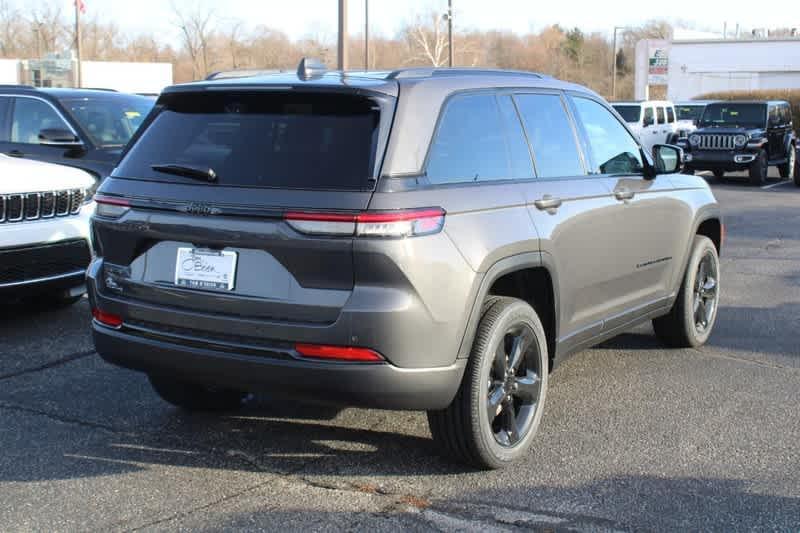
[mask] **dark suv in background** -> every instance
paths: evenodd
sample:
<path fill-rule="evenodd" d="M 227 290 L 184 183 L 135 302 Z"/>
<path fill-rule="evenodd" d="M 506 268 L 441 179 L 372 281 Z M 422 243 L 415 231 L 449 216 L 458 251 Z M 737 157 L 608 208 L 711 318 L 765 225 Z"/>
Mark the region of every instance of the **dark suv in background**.
<path fill-rule="evenodd" d="M 98 180 L 108 175 L 118 161 L 124 147 L 152 108 L 155 101 L 151 98 L 106 90 L 47 88 L 0 85 L 0 153 L 13 157 L 27 158 L 76 167 L 88 171 Z"/>
<path fill-rule="evenodd" d="M 690 171 L 711 170 L 717 178 L 723 178 L 726 172 L 747 170 L 751 184 L 760 185 L 766 181 L 769 166 L 778 166 L 781 178 L 794 178 L 796 154 L 796 142 L 790 105 L 784 101 L 757 102 L 729 101 L 711 103 L 707 105 L 698 123 L 698 129 L 678 143 L 686 150 L 686 168 Z"/>
<path fill-rule="evenodd" d="M 188 409 L 234 408 L 250 390 L 363 407 L 427 410 L 431 432 L 447 456 L 481 467 L 500 467 L 526 454 L 542 417 L 550 370 L 571 354 L 652 319 L 657 335 L 670 346 L 701 346 L 709 336 L 717 316 L 721 211 L 704 179 L 680 174 L 682 151 L 675 146 L 656 146 L 654 163 L 607 102 L 586 88 L 532 73 L 454 69 L 413 69 L 384 73 L 340 73 L 304 62 L 298 72 L 198 82 L 166 89 L 114 172 L 100 187 L 93 227 L 98 255 L 87 273 L 97 352 L 109 362 L 146 372 L 156 391 L 167 401 Z"/>

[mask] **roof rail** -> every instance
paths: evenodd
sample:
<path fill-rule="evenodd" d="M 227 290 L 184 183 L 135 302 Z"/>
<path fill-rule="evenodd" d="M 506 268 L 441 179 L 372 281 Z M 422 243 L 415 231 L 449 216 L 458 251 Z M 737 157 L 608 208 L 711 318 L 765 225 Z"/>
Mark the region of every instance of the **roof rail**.
<path fill-rule="evenodd" d="M 0 89 L 36 89 L 36 87 L 32 85 L 20 84 L 0 84 Z"/>
<path fill-rule="evenodd" d="M 417 67 L 394 70 L 387 75 L 386 79 L 398 79 L 418 77 L 438 77 L 472 75 L 517 76 L 527 76 L 539 79 L 547 78 L 548 76 L 542 74 L 529 71 L 496 69 L 475 67 L 455 67 L 451 68 L 433 67 Z"/>
<path fill-rule="evenodd" d="M 228 79 L 250 77 L 271 74 L 277 74 L 287 72 L 282 69 L 238 69 L 236 70 L 213 72 L 204 79 L 208 81 L 223 79 Z"/>
<path fill-rule="evenodd" d="M 119 92 L 118 90 L 111 88 L 91 87 L 83 87 L 75 89 L 82 89 L 98 91 L 113 92 Z"/>

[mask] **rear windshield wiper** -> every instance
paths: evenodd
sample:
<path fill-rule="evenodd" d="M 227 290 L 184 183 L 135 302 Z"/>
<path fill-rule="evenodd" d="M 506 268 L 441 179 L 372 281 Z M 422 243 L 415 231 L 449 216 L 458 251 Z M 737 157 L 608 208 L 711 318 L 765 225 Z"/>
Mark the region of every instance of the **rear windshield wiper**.
<path fill-rule="evenodd" d="M 217 175 L 212 168 L 199 166 L 180 164 L 153 164 L 150 168 L 158 172 L 177 175 L 213 183 L 217 181 Z"/>

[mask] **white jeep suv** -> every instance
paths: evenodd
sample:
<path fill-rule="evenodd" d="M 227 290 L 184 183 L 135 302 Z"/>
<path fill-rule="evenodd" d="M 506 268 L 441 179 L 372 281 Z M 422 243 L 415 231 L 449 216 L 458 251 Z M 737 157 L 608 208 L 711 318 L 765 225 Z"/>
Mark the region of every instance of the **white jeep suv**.
<path fill-rule="evenodd" d="M 675 107 L 672 102 L 651 100 L 638 102 L 616 102 L 611 104 L 639 139 L 642 145 L 648 153 L 652 153 L 652 148 L 658 144 L 668 144 L 674 142 L 674 137 L 678 129 Z"/>
<path fill-rule="evenodd" d="M 0 155 L 0 262 L 0 304 L 19 299 L 32 300 L 44 300 L 57 304 L 75 303 L 85 292 L 85 273 L 92 256 L 89 221 L 94 209 L 92 194 L 95 184 L 94 178 L 85 171 L 70 167 Z"/>

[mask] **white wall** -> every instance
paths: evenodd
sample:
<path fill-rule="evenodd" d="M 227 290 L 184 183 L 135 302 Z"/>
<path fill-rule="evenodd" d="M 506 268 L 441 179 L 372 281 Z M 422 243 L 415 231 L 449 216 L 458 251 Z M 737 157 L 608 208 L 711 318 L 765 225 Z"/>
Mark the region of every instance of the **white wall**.
<path fill-rule="evenodd" d="M 85 61 L 82 64 L 82 87 L 115 89 L 122 92 L 143 93 L 160 93 L 163 88 L 173 84 L 172 67 L 171 63 L 144 63 Z"/>
<path fill-rule="evenodd" d="M 800 39 L 767 41 L 673 41 L 670 52 L 668 97 L 673 101 L 687 100 L 704 93 L 717 91 L 785 88 L 800 88 Z"/>
<path fill-rule="evenodd" d="M 19 60 L 15 59 L 0 59 L 0 84 L 19 84 Z"/>

